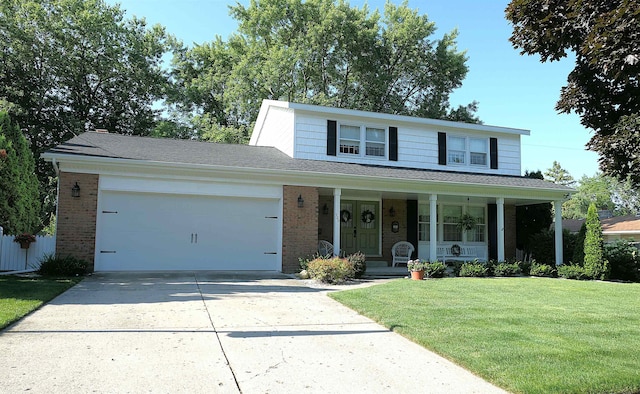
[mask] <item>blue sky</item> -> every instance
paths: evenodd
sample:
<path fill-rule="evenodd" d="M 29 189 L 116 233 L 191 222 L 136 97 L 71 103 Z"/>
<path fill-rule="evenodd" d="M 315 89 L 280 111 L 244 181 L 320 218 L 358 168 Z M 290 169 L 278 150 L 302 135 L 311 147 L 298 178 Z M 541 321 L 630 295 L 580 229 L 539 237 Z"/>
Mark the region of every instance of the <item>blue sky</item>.
<path fill-rule="evenodd" d="M 559 62 L 541 64 L 537 56 L 522 56 L 513 48 L 508 40 L 512 29 L 504 17 L 504 10 L 510 1 L 504 0 L 410 0 L 409 7 L 427 15 L 439 27 L 434 38 L 440 38 L 443 33 L 458 29 L 458 49 L 467 52 L 469 72 L 461 88 L 454 93 L 451 99 L 452 105 L 466 104 L 474 100 L 479 102 L 478 116 L 485 124 L 526 129 L 531 131 L 531 136 L 522 136 L 522 171 L 548 170 L 555 159 L 577 179 L 584 175 L 593 176 L 598 170 L 596 154 L 585 150 L 584 146 L 591 137 L 591 132 L 581 126 L 577 115 L 557 114 L 554 108 L 561 89 L 574 64 L 569 58 Z M 228 14 L 228 5 L 235 5 L 236 1 L 222 0 L 106 0 L 112 4 L 119 3 L 129 16 L 145 17 L 149 24 L 158 23 L 166 27 L 168 32 L 174 35 L 188 45 L 210 41 L 217 35 L 225 38 L 237 29 L 237 23 Z M 350 5 L 359 7 L 367 3 L 370 9 L 383 9 L 385 0 L 351 0 Z M 248 4 L 250 0 L 240 0 L 240 4 Z"/>

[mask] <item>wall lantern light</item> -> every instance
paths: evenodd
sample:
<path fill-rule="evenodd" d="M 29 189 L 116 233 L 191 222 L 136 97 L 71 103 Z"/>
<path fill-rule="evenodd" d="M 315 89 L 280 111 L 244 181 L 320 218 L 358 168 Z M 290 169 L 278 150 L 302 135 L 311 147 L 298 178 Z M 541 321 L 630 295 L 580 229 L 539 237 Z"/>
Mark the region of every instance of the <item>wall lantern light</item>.
<path fill-rule="evenodd" d="M 304 207 L 304 200 L 302 196 L 300 194 L 297 200 L 299 209 Z"/>
<path fill-rule="evenodd" d="M 74 185 L 71 190 L 71 196 L 75 198 L 80 197 L 80 188 L 77 181 L 76 181 Z"/>
<path fill-rule="evenodd" d="M 392 206 L 389 210 L 389 215 L 392 217 L 394 217 L 396 213 L 394 207 Z"/>
<path fill-rule="evenodd" d="M 325 215 L 327 215 L 329 213 L 329 209 L 327 204 L 325 203 L 322 209 L 322 213 Z"/>

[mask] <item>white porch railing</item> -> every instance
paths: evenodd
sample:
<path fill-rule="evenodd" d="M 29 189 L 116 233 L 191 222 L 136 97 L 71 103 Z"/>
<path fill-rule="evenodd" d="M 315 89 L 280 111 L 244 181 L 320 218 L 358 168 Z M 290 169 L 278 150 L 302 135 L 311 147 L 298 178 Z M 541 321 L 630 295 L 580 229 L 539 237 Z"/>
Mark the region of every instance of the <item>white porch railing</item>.
<path fill-rule="evenodd" d="M 11 271 L 31 269 L 39 269 L 40 261 L 45 254 L 55 254 L 55 236 L 36 236 L 36 242 L 31 243 L 29 249 L 21 249 L 20 244 L 13 241 L 14 235 L 1 235 L 0 229 L 0 271 Z"/>

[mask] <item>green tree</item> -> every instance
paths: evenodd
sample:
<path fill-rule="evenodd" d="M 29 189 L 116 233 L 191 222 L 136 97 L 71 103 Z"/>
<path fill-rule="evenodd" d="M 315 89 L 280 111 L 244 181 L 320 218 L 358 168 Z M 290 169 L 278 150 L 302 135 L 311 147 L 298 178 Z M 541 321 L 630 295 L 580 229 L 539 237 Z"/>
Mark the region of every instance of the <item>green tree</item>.
<path fill-rule="evenodd" d="M 640 81 L 640 54 L 638 50 L 640 43 L 640 0 L 557 0 L 553 1 L 531 0 L 512 0 L 506 9 L 506 18 L 513 24 L 513 32 L 510 39 L 515 48 L 519 48 L 523 54 L 539 54 L 542 62 L 559 60 L 571 52 L 575 55 L 575 67 L 568 76 L 568 83 L 562 90 L 556 109 L 564 113 L 577 112 L 581 117 L 581 123 L 595 132 L 586 147 L 600 154 L 599 164 L 602 171 L 621 180 L 629 178 L 636 185 L 640 185 Z"/>
<path fill-rule="evenodd" d="M 586 217 L 589 205 L 593 202 L 599 210 L 610 210 L 614 216 L 629 215 L 635 214 L 640 211 L 640 195 L 638 189 L 628 180 L 621 182 L 612 177 L 603 175 L 599 173 L 591 177 L 583 176 L 580 180 L 579 184 L 576 188 L 576 191 L 569 200 L 563 204 L 563 218 L 582 219 Z"/>
<path fill-rule="evenodd" d="M 606 279 L 608 275 L 608 262 L 603 260 L 603 242 L 602 229 L 595 204 L 591 204 L 589 207 L 586 220 L 586 232 L 584 242 L 584 261 L 583 265 L 587 276 L 593 279 Z"/>
<path fill-rule="evenodd" d="M 176 81 L 172 102 L 178 110 L 190 117 L 193 126 L 202 130 L 201 138 L 232 142 L 246 141 L 263 99 L 282 99 L 296 102 L 471 122 L 479 122 L 475 116 L 476 102 L 454 108 L 448 103 L 451 92 L 460 86 L 467 72 L 465 53 L 456 49 L 457 31 L 445 34 L 439 40 L 432 37 L 437 27 L 427 17 L 408 7 L 406 1 L 399 6 L 387 1 L 382 16 L 378 11 L 370 12 L 367 6 L 360 8 L 351 7 L 345 0 L 252 0 L 247 7 L 239 3 L 231 8 L 231 14 L 239 23 L 238 32 L 230 36 L 227 42 L 218 37 L 214 41 L 176 52 L 172 77 Z"/>
<path fill-rule="evenodd" d="M 574 186 L 576 182 L 569 172 L 563 168 L 558 161 L 554 161 L 552 167 L 547 170 L 544 174 L 544 179 L 548 180 L 556 184 L 559 184 L 570 187 Z"/>
<path fill-rule="evenodd" d="M 81 132 L 98 128 L 106 128 L 111 132 L 131 134 L 149 134 L 153 128 L 160 110 L 152 108 L 155 101 L 164 97 L 168 84 L 168 71 L 162 69 L 162 57 L 167 51 L 171 42 L 162 28 L 158 26 L 148 28 L 144 20 L 135 19 L 125 20 L 119 7 L 107 5 L 103 0 L 0 0 L 0 97 L 10 102 L 12 118 L 20 124 L 30 142 L 34 157 L 39 158 L 41 153 Z M 48 189 L 49 177 L 54 175 L 51 166 L 38 158 L 37 173 L 43 192 L 52 195 L 55 190 Z M 50 212 L 44 212 L 43 217 L 48 219 Z"/>
<path fill-rule="evenodd" d="M 6 234 L 16 234 L 25 232 L 34 233 L 38 231 L 40 226 L 39 214 L 40 210 L 40 204 L 37 178 L 34 174 L 35 163 L 28 142 L 18 126 L 14 124 L 6 112 L 0 111 L 0 151 L 4 151 L 6 155 L 2 161 L 4 165 L 0 167 L 0 223 Z"/>
<path fill-rule="evenodd" d="M 533 236 L 549 229 L 552 222 L 552 205 L 549 203 L 516 206 L 516 242 L 517 248 L 521 249 L 528 253 L 532 251 L 534 240 Z M 543 179 L 542 171 L 527 172 L 523 176 L 536 179 Z"/>
<path fill-rule="evenodd" d="M 572 258 L 571 262 L 573 265 L 577 265 L 582 266 L 584 263 L 584 242 L 585 240 L 587 227 L 586 226 L 586 222 L 584 222 L 581 227 L 577 235 Z"/>

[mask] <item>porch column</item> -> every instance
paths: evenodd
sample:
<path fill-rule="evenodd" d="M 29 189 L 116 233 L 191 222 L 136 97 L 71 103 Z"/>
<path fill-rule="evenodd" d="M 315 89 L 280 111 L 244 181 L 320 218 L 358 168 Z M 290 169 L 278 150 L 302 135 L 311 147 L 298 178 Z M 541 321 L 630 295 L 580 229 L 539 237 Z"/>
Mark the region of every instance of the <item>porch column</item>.
<path fill-rule="evenodd" d="M 497 258 L 499 262 L 505 261 L 505 238 L 504 229 L 505 225 L 504 218 L 504 198 L 500 197 L 496 199 L 497 211 Z"/>
<path fill-rule="evenodd" d="M 437 194 L 431 194 L 429 198 L 430 202 L 430 224 L 430 250 L 429 254 L 431 263 L 437 260 Z"/>
<path fill-rule="evenodd" d="M 340 253 L 340 218 L 341 196 L 341 189 L 339 188 L 334 189 L 333 218 L 333 237 L 334 255 L 339 257 Z"/>
<path fill-rule="evenodd" d="M 553 201 L 555 212 L 555 257 L 556 265 L 560 265 L 563 264 L 563 244 L 562 221 L 562 200 Z"/>

